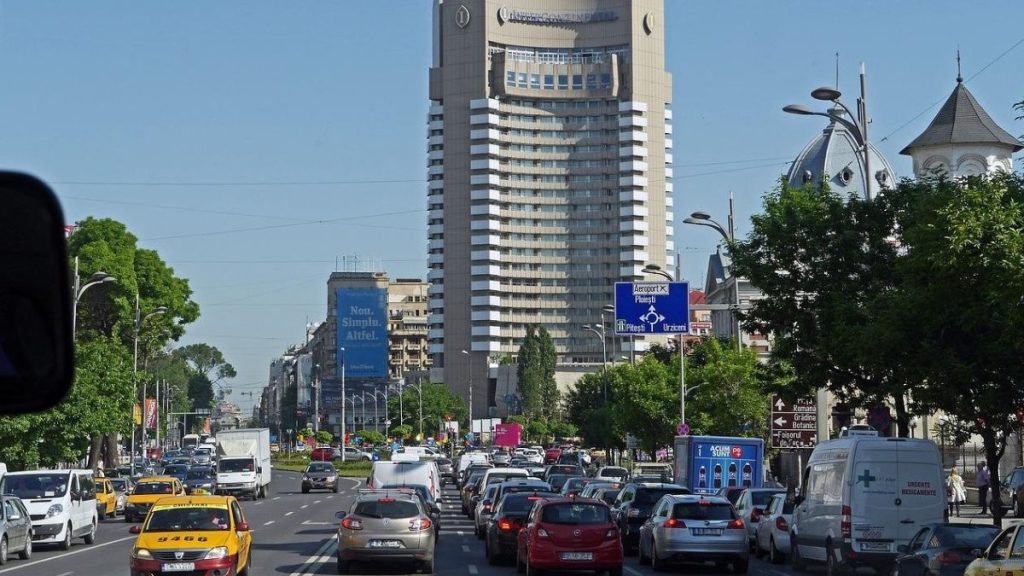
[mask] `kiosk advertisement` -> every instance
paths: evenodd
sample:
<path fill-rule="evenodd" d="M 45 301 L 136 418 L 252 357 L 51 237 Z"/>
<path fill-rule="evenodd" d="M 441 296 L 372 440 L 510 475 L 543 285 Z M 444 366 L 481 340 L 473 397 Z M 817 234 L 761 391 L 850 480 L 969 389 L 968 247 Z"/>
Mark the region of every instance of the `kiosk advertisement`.
<path fill-rule="evenodd" d="M 763 440 L 756 438 L 697 436 L 676 436 L 675 441 L 675 482 L 688 487 L 694 494 L 713 494 L 723 487 L 761 487 L 763 483 Z"/>

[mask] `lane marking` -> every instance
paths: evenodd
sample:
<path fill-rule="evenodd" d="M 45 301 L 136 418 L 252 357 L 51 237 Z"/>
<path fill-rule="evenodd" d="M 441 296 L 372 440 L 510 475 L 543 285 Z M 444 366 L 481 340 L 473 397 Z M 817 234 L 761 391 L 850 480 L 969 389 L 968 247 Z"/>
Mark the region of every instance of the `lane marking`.
<path fill-rule="evenodd" d="M 290 511 L 286 513 L 285 512 L 285 516 L 289 516 L 293 514 L 294 512 L 295 511 Z"/>
<path fill-rule="evenodd" d="M 471 564 L 467 567 L 470 574 L 474 575 L 478 574 L 478 570 L 476 566 L 472 564 Z"/>
<path fill-rule="evenodd" d="M 63 573 L 56 576 L 69 576 L 73 574 L 73 572 L 67 572 Z"/>
<path fill-rule="evenodd" d="M 323 501 L 321 500 L 316 500 L 312 503 L 315 504 L 319 504 Z"/>
<path fill-rule="evenodd" d="M 306 504 L 301 506 L 300 505 L 300 509 L 304 509 L 308 507 L 310 505 Z"/>
<path fill-rule="evenodd" d="M 100 544 L 96 544 L 76 550 L 67 552 L 39 560 L 0 570 L 0 574 L 9 572 L 32 566 L 57 559 L 65 558 L 69 556 L 89 551 L 120 542 L 137 538 L 137 536 L 134 535 L 107 542 Z"/>
<path fill-rule="evenodd" d="M 463 543 L 462 548 L 463 552 L 469 553 L 470 552 L 470 548 L 468 545 L 464 544 Z"/>
<path fill-rule="evenodd" d="M 307 520 L 300 523 L 303 525 L 311 526 L 326 525 L 330 525 L 332 526 L 336 523 L 332 522 L 320 522 Z"/>
<path fill-rule="evenodd" d="M 270 525 L 276 522 L 274 521 L 276 520 L 271 520 L 264 523 L 264 526 Z"/>
<path fill-rule="evenodd" d="M 330 495 L 325 498 L 329 499 L 331 499 L 335 496 L 332 495 Z"/>
<path fill-rule="evenodd" d="M 645 576 L 644 574 L 638 571 L 637 570 L 627 566 L 623 567 L 624 572 L 625 572 L 633 576 Z"/>
<path fill-rule="evenodd" d="M 329 539 L 311 556 L 307 560 L 297 571 L 293 572 L 290 576 L 305 576 L 308 574 L 314 574 L 321 565 L 330 560 L 333 556 L 333 549 L 336 545 L 337 536 L 336 534 Z"/>
<path fill-rule="evenodd" d="M 275 501 L 280 499 L 282 497 L 278 496 L 271 499 L 274 500 L 275 500 Z"/>

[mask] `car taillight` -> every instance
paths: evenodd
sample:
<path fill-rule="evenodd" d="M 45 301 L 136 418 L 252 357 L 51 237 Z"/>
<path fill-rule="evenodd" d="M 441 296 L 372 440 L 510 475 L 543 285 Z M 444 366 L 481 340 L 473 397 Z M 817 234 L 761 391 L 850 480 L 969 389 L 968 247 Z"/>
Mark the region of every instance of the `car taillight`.
<path fill-rule="evenodd" d="M 780 516 L 776 520 L 776 527 L 779 531 L 784 532 L 788 532 L 788 524 L 784 518 Z"/>
<path fill-rule="evenodd" d="M 966 557 L 955 551 L 945 551 L 936 556 L 936 561 L 940 564 L 959 564 L 967 562 L 974 558 Z"/>
<path fill-rule="evenodd" d="M 737 518 L 733 520 L 726 526 L 730 529 L 744 529 L 745 525 L 742 519 Z"/>
<path fill-rule="evenodd" d="M 840 525 L 841 531 L 841 536 L 844 540 L 848 540 L 851 538 L 852 528 L 852 521 L 851 519 L 852 511 L 850 506 L 844 505 L 841 508 L 841 521 Z"/>
<path fill-rule="evenodd" d="M 485 513 L 490 513 L 492 508 L 492 504 L 488 502 L 483 504 L 482 508 L 482 512 Z"/>
<path fill-rule="evenodd" d="M 380 503 L 391 503 L 395 502 L 395 498 L 381 498 L 377 500 Z"/>
<path fill-rule="evenodd" d="M 432 523 L 430 519 L 426 518 L 419 518 L 410 522 L 409 529 L 412 531 L 421 531 L 430 529 L 432 527 Z"/>
<path fill-rule="evenodd" d="M 753 508 L 750 515 L 750 519 L 751 523 L 756 523 L 760 521 L 762 514 L 762 510 L 759 508 Z"/>
<path fill-rule="evenodd" d="M 344 518 L 341 522 L 342 528 L 349 530 L 362 530 L 362 521 L 357 519 L 349 518 Z"/>
<path fill-rule="evenodd" d="M 618 540 L 619 536 L 618 530 L 613 527 L 608 529 L 605 535 L 605 540 Z"/>
<path fill-rule="evenodd" d="M 538 527 L 537 532 L 537 536 L 540 538 L 548 538 L 549 536 L 548 532 L 543 528 L 542 527 Z"/>
<path fill-rule="evenodd" d="M 674 518 L 670 518 L 664 523 L 664 527 L 669 528 L 686 528 L 684 521 Z"/>
<path fill-rule="evenodd" d="M 501 519 L 498 523 L 498 527 L 500 531 L 513 531 L 518 527 L 516 522 L 513 522 L 507 519 Z"/>

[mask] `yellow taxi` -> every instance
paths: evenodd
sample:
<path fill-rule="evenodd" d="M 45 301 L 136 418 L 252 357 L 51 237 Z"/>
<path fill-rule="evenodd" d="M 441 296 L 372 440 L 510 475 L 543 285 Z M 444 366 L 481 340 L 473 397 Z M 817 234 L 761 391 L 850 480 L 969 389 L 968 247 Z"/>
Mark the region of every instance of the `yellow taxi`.
<path fill-rule="evenodd" d="M 1015 524 L 1001 531 L 984 551 L 976 551 L 978 557 L 969 564 L 964 572 L 964 576 L 1019 576 L 1024 575 L 1024 524 Z"/>
<path fill-rule="evenodd" d="M 96 477 L 94 479 L 96 490 L 96 501 L 99 520 L 104 520 L 107 516 L 116 517 L 117 508 L 118 494 L 109 479 L 105 477 Z"/>
<path fill-rule="evenodd" d="M 186 492 L 183 484 L 176 478 L 168 476 L 142 477 L 136 484 L 126 503 L 124 514 L 126 522 L 140 521 L 144 519 L 153 503 L 162 498 L 170 496 L 185 496 Z"/>
<path fill-rule="evenodd" d="M 131 576 L 149 576 L 157 574 L 185 573 L 197 576 L 240 576 L 250 574 L 252 534 L 236 498 L 229 496 L 189 496 L 164 498 L 155 502 L 142 525 L 131 526 L 129 532 L 139 535 L 131 552 Z"/>

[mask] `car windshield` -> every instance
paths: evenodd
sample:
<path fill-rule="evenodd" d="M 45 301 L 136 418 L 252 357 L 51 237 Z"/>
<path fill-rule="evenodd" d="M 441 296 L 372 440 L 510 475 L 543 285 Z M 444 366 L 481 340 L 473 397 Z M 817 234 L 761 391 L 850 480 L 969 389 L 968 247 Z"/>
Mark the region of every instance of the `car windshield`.
<path fill-rule="evenodd" d="M 154 509 L 148 518 L 144 530 L 148 532 L 186 531 L 228 530 L 229 526 L 229 513 L 227 508 L 199 507 L 187 507 L 176 506 L 172 507 Z"/>
<path fill-rule="evenodd" d="M 246 459 L 230 459 L 226 460 L 222 460 L 218 462 L 218 471 L 224 473 L 246 472 L 250 472 L 254 471 L 253 461 Z"/>
<path fill-rule="evenodd" d="M 599 474 L 604 477 L 609 477 L 624 478 L 628 475 L 628 471 L 623 468 L 604 468 Z"/>
<path fill-rule="evenodd" d="M 356 504 L 353 514 L 365 517 L 377 519 L 398 519 L 411 518 L 420 516 L 420 512 L 418 506 L 413 502 L 406 500 L 385 499 L 363 501 Z"/>
<path fill-rule="evenodd" d="M 542 515 L 542 522 L 553 524 L 570 524 L 574 525 L 605 524 L 610 522 L 609 510 L 606 506 L 582 503 L 570 503 L 552 504 L 544 507 Z"/>
<path fill-rule="evenodd" d="M 993 526 L 977 525 L 975 526 L 941 526 L 936 529 L 927 543 L 927 548 L 945 548 L 984 549 L 988 546 L 998 533 L 999 529 Z"/>
<path fill-rule="evenodd" d="M 6 475 L 0 483 L 0 493 L 12 493 L 23 499 L 44 498 L 62 497 L 66 493 L 69 478 L 69 474 L 37 473 L 39 474 L 11 475 Z"/>
<path fill-rule="evenodd" d="M 762 508 L 766 507 L 774 495 L 786 492 L 783 490 L 773 491 L 759 490 L 751 492 L 752 501 L 754 506 Z"/>
<path fill-rule="evenodd" d="M 641 488 L 637 493 L 634 501 L 636 506 L 644 508 L 651 508 L 664 496 L 670 494 L 681 494 L 688 493 L 688 490 L 680 489 L 665 489 Z"/>
<path fill-rule="evenodd" d="M 433 500 L 427 487 L 423 485 L 390 484 L 386 484 L 381 487 L 383 489 L 399 489 L 414 490 L 423 502 L 432 502 Z"/>
<path fill-rule="evenodd" d="M 212 469 L 208 468 L 194 468 L 187 471 L 186 479 L 192 480 L 193 479 L 206 479 L 212 477 L 213 475 Z"/>
<path fill-rule="evenodd" d="M 146 494 L 173 494 L 173 485 L 168 482 L 143 482 L 136 485 L 133 493 L 137 495 Z"/>
<path fill-rule="evenodd" d="M 541 492 L 526 494 L 513 494 L 503 497 L 500 506 L 503 513 L 510 514 L 526 514 L 533 506 L 537 501 L 547 497 L 558 497 L 556 493 Z"/>
<path fill-rule="evenodd" d="M 320 473 L 324 472 L 331 473 L 335 472 L 334 468 L 331 464 L 327 463 L 311 463 L 307 469 L 307 472 L 315 472 Z"/>
<path fill-rule="evenodd" d="M 715 520 L 730 520 L 734 519 L 734 514 L 732 506 L 724 502 L 701 502 L 677 503 L 673 508 L 673 518 L 680 519 Z"/>
<path fill-rule="evenodd" d="M 110 481 L 115 490 L 120 491 L 125 491 L 127 488 L 127 480 L 119 478 L 114 478 L 110 480 Z"/>
<path fill-rule="evenodd" d="M 183 474 L 188 471 L 188 467 L 184 465 L 179 465 L 169 465 L 164 468 L 164 473 L 168 475 L 174 475 Z"/>

